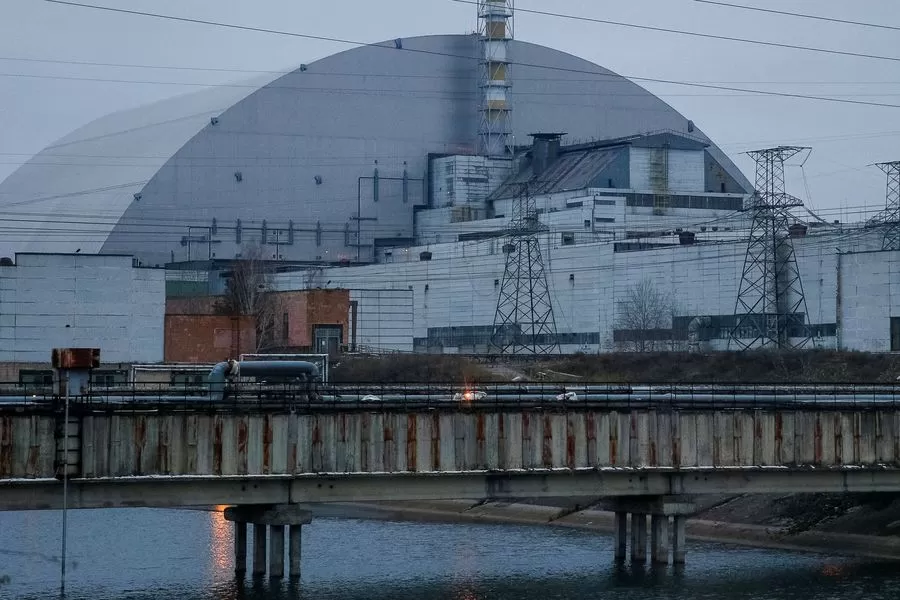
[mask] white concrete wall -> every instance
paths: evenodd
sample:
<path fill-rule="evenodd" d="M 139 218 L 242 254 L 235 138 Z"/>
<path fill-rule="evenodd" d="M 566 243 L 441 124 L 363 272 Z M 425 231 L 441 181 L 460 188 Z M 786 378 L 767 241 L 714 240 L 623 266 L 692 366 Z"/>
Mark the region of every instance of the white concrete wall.
<path fill-rule="evenodd" d="M 839 261 L 840 267 L 841 329 L 840 344 L 844 350 L 891 351 L 890 318 L 900 316 L 900 251 L 873 251 L 840 255 Z"/>
<path fill-rule="evenodd" d="M 165 271 L 133 268 L 131 256 L 18 254 L 15 266 L 0 267 L 0 362 L 47 362 L 54 347 L 97 347 L 101 349 L 101 362 L 158 362 L 163 360 L 163 327 L 165 308 Z"/>
<path fill-rule="evenodd" d="M 413 290 L 391 289 L 352 289 L 350 293 L 351 301 L 357 301 L 357 345 L 366 348 L 383 350 L 412 351 L 414 323 L 413 298 L 414 294 Z"/>
<path fill-rule="evenodd" d="M 746 253 L 746 241 L 729 241 L 616 253 L 612 242 L 598 242 L 561 245 L 559 232 L 542 236 L 541 250 L 547 272 L 557 330 L 561 333 L 596 334 L 597 342 L 565 344 L 563 351 L 614 351 L 613 331 L 621 321 L 621 304 L 633 286 L 648 278 L 658 291 L 671 295 L 675 316 L 733 315 Z M 377 319 L 369 333 L 390 331 L 391 340 L 371 338 L 369 345 L 407 350 L 412 342 L 401 337 L 427 338 L 429 328 L 492 326 L 504 270 L 503 239 L 453 244 L 442 244 L 394 251 L 394 263 L 326 270 L 322 277 L 348 289 L 392 289 L 406 295 L 413 307 L 411 315 L 391 314 L 407 320 L 408 330 L 387 326 L 387 317 L 361 312 L 360 327 L 368 327 L 364 319 Z M 863 254 L 842 256 L 841 261 L 854 260 L 863 262 L 842 265 L 843 281 L 845 347 L 880 351 L 889 348 L 890 297 L 882 280 L 890 272 L 900 287 L 900 265 L 888 272 L 879 259 Z M 809 323 L 816 324 L 837 324 L 838 248 L 860 248 L 881 247 L 878 234 L 858 233 L 850 237 L 838 233 L 794 239 L 795 252 L 805 294 Z M 303 273 L 279 278 L 280 289 L 301 289 L 306 285 Z M 838 341 L 835 336 L 814 340 L 814 347 L 834 347 Z M 727 339 L 709 341 L 709 349 L 727 349 Z M 431 261 L 419 261 L 419 252 L 428 249 L 434 255 Z M 456 351 L 445 346 L 444 352 Z"/>

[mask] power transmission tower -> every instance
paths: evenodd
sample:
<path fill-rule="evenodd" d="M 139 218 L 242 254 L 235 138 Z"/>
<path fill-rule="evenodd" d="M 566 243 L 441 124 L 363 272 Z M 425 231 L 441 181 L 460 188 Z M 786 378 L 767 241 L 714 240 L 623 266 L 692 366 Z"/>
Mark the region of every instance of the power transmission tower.
<path fill-rule="evenodd" d="M 775 347 L 779 349 L 796 349 L 804 347 L 811 339 L 806 321 L 808 314 L 801 280 L 789 228 L 791 208 L 802 206 L 802 200 L 785 193 L 784 161 L 809 148 L 783 146 L 747 153 L 756 161 L 756 191 L 751 201 L 752 225 L 734 314 L 735 324 L 730 337 L 741 349 Z"/>
<path fill-rule="evenodd" d="M 539 222 L 535 202 L 530 193 L 529 184 L 523 183 L 513 203 L 513 213 L 503 248 L 506 258 L 505 268 L 493 324 L 491 343 L 495 350 L 501 354 L 524 354 L 539 355 L 555 353 L 559 350 L 552 304 L 540 248 L 538 234 L 548 229 Z"/>
<path fill-rule="evenodd" d="M 886 205 L 882 211 L 868 222 L 868 226 L 884 226 L 884 232 L 882 250 L 900 250 L 900 161 L 889 162 L 876 164 L 887 176 Z"/>

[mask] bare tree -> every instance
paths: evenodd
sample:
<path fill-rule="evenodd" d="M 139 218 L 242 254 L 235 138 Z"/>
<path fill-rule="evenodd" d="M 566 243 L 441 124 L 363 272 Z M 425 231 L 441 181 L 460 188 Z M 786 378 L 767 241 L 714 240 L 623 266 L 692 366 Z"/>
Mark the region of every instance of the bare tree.
<path fill-rule="evenodd" d="M 651 279 L 646 279 L 629 287 L 624 300 L 618 303 L 618 329 L 623 332 L 621 342 L 632 351 L 647 352 L 664 349 L 671 341 L 672 333 L 672 321 L 676 307 L 671 295 L 658 289 Z"/>
<path fill-rule="evenodd" d="M 226 283 L 225 295 L 216 303 L 216 312 L 223 315 L 234 316 L 253 316 L 256 324 L 256 351 L 264 351 L 276 347 L 275 332 L 275 323 L 281 311 L 281 305 L 277 295 L 273 290 L 273 280 L 275 271 L 272 265 L 263 259 L 263 252 L 257 245 L 243 250 L 241 259 L 235 262 L 230 277 Z"/>

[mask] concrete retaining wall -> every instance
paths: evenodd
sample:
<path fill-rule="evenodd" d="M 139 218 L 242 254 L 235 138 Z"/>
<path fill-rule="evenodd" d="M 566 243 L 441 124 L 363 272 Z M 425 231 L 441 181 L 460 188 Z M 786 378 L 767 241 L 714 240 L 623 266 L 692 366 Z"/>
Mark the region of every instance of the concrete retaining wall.
<path fill-rule="evenodd" d="M 292 475 L 325 473 L 458 472 L 494 470 L 611 468 L 630 469 L 748 467 L 900 467 L 900 410 L 856 412 L 772 411 L 643 411 L 621 412 L 574 410 L 569 412 L 536 410 L 519 412 L 438 412 L 406 413 L 367 411 L 314 414 L 91 414 L 81 417 L 81 472 L 84 478 L 155 475 Z M 0 416 L 0 478 L 53 477 L 54 416 L 25 414 Z"/>

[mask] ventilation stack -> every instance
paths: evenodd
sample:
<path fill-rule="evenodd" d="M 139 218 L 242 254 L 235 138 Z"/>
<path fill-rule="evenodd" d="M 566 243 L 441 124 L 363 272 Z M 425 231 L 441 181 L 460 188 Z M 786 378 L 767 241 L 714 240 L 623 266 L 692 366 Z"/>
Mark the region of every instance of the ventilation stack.
<path fill-rule="evenodd" d="M 514 0 L 478 0 L 479 32 L 481 49 L 480 60 L 481 71 L 480 84 L 480 125 L 478 134 L 477 153 L 482 156 L 497 158 L 511 157 L 513 152 L 513 140 L 511 124 L 510 86 L 511 88 L 509 49 L 514 35 Z"/>

